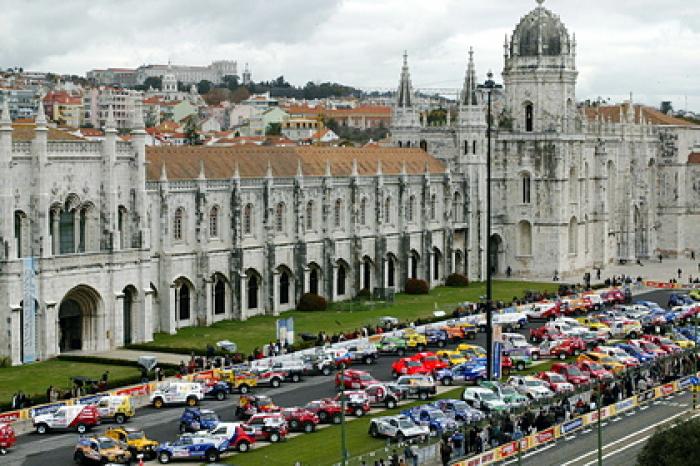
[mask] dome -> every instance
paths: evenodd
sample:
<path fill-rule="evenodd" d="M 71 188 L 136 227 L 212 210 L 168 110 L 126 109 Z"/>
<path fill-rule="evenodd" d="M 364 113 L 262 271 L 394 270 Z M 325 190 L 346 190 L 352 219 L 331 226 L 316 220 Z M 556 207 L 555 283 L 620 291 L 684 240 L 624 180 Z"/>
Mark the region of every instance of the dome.
<path fill-rule="evenodd" d="M 516 27 L 511 41 L 511 55 L 530 56 L 537 56 L 541 55 L 550 56 L 568 55 L 570 51 L 570 40 L 567 30 L 558 16 L 542 6 L 543 0 L 537 0 L 539 6 L 524 17 Z"/>

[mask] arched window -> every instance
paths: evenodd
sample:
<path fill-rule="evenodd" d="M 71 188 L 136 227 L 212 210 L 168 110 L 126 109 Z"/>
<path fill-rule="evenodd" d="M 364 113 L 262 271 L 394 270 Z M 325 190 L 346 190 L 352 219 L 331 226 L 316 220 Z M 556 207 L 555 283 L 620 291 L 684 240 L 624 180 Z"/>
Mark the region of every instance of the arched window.
<path fill-rule="evenodd" d="M 248 280 L 247 289 L 247 299 L 248 309 L 257 309 L 258 305 L 259 279 L 257 274 L 254 273 L 249 276 Z"/>
<path fill-rule="evenodd" d="M 453 218 L 455 222 L 463 222 L 463 208 L 462 197 L 459 192 L 455 192 L 453 198 L 453 209 L 452 207 L 453 214 Z"/>
<path fill-rule="evenodd" d="M 578 250 L 578 223 L 575 216 L 570 219 L 568 231 L 569 237 L 569 254 L 577 254 Z"/>
<path fill-rule="evenodd" d="M 312 230 L 313 228 L 313 222 L 314 206 L 313 201 L 309 201 L 307 204 L 306 209 L 306 229 L 308 230 Z"/>
<path fill-rule="evenodd" d="M 252 225 L 253 207 L 250 203 L 245 206 L 244 210 L 243 221 L 243 230 L 244 234 L 252 234 Z"/>
<path fill-rule="evenodd" d="M 342 215 L 343 203 L 341 199 L 337 199 L 335 203 L 334 212 L 334 224 L 336 228 L 340 228 L 341 227 L 342 219 Z"/>
<path fill-rule="evenodd" d="M 522 256 L 528 256 L 532 255 L 532 228 L 530 222 L 526 221 L 521 221 L 518 226 L 519 242 L 519 254 Z"/>
<path fill-rule="evenodd" d="M 430 216 L 431 220 L 436 220 L 437 216 L 437 198 L 435 194 L 432 194 L 430 200 Z"/>
<path fill-rule="evenodd" d="M 418 269 L 419 257 L 417 253 L 418 252 L 412 251 L 409 257 L 410 263 L 410 277 L 408 278 L 414 278 L 414 279 L 418 278 Z"/>
<path fill-rule="evenodd" d="M 464 142 L 464 150 L 463 148 L 464 155 L 468 155 L 469 153 L 469 142 L 470 141 L 466 140 Z"/>
<path fill-rule="evenodd" d="M 385 207 L 384 205 L 385 213 L 385 223 L 391 223 L 391 198 L 387 197 L 385 201 Z"/>
<path fill-rule="evenodd" d="M 475 155 L 477 152 L 477 140 L 474 140 L 472 143 L 472 153 Z"/>
<path fill-rule="evenodd" d="M 219 210 L 217 206 L 211 207 L 209 218 L 209 234 L 211 238 L 217 238 L 219 234 Z"/>
<path fill-rule="evenodd" d="M 226 310 L 226 285 L 224 279 L 218 276 L 215 283 L 213 292 L 214 296 L 214 314 L 217 315 L 225 314 Z"/>
<path fill-rule="evenodd" d="M 29 243 L 28 239 L 29 225 L 28 217 L 23 211 L 17 210 L 14 215 L 14 235 L 17 257 L 19 258 L 29 256 Z"/>
<path fill-rule="evenodd" d="M 309 292 L 313 294 L 319 294 L 319 269 L 315 266 L 311 268 L 309 275 Z"/>
<path fill-rule="evenodd" d="M 174 215 L 173 228 L 173 240 L 179 241 L 183 239 L 183 232 L 184 212 L 184 208 L 177 208 Z"/>
<path fill-rule="evenodd" d="M 275 223 L 276 231 L 279 232 L 284 232 L 285 209 L 285 205 L 282 201 L 276 205 Z"/>
<path fill-rule="evenodd" d="M 409 148 L 411 147 L 411 142 L 409 141 L 406 142 L 406 147 Z"/>
<path fill-rule="evenodd" d="M 575 167 L 571 167 L 569 175 L 569 199 L 572 204 L 578 201 L 577 197 L 578 191 L 578 181 Z"/>
<path fill-rule="evenodd" d="M 421 140 L 419 144 L 419 145 L 422 150 L 427 152 L 427 141 L 423 140 Z"/>
<path fill-rule="evenodd" d="M 280 275 L 279 282 L 279 303 L 284 305 L 285 304 L 289 304 L 290 278 L 289 273 L 285 270 L 283 270 Z"/>
<path fill-rule="evenodd" d="M 346 294 L 346 277 L 347 273 L 346 268 L 343 264 L 339 264 L 337 272 L 336 289 L 337 295 L 341 296 Z"/>
<path fill-rule="evenodd" d="M 75 210 L 71 211 L 65 209 L 60 211 L 59 224 L 60 250 L 60 254 L 70 254 L 75 253 L 75 229 L 74 225 L 75 219 Z"/>
<path fill-rule="evenodd" d="M 398 141 L 398 147 L 401 148 L 402 146 L 402 141 Z"/>
<path fill-rule="evenodd" d="M 387 258 L 387 287 L 395 287 L 395 260 L 394 256 L 390 254 Z"/>
<path fill-rule="evenodd" d="M 187 282 L 183 280 L 176 285 L 176 294 L 177 316 L 178 320 L 190 320 L 191 298 L 191 291 Z"/>
<path fill-rule="evenodd" d="M 412 195 L 409 197 L 407 213 L 408 221 L 413 223 L 414 219 L 415 201 L 415 197 L 416 196 Z"/>
<path fill-rule="evenodd" d="M 525 104 L 525 128 L 526 132 L 532 132 L 534 127 L 534 106 L 530 103 Z"/>
<path fill-rule="evenodd" d="M 364 289 L 371 290 L 371 268 L 372 266 L 370 258 L 364 258 L 362 265 L 362 288 Z"/>
<path fill-rule="evenodd" d="M 440 276 L 440 264 L 442 255 L 440 251 L 436 248 L 434 248 L 433 253 L 433 279 L 435 280 L 439 280 Z"/>
<path fill-rule="evenodd" d="M 531 204 L 531 179 L 529 174 L 525 173 L 522 177 L 522 204 Z"/>
<path fill-rule="evenodd" d="M 366 225 L 367 202 L 366 198 L 363 197 L 360 202 L 360 224 L 364 226 L 365 225 Z"/>

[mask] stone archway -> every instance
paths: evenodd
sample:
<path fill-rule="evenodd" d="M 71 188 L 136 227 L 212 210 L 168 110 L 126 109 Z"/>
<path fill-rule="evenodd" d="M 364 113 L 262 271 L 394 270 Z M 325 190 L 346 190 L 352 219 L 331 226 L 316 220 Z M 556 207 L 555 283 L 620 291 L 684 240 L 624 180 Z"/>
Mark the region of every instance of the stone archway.
<path fill-rule="evenodd" d="M 59 327 L 58 344 L 60 352 L 74 351 L 78 350 L 89 351 L 98 349 L 98 340 L 105 338 L 97 333 L 97 318 L 102 305 L 102 301 L 98 293 L 93 288 L 83 285 L 79 285 L 68 292 L 64 297 L 59 306 Z"/>
<path fill-rule="evenodd" d="M 503 240 L 499 234 L 492 234 L 490 240 L 490 244 L 489 251 L 491 258 L 491 271 L 493 275 L 498 274 L 502 272 L 504 256 Z"/>
<path fill-rule="evenodd" d="M 133 341 L 133 336 L 134 308 L 136 307 L 137 295 L 137 290 L 132 284 L 123 289 L 123 345 L 130 345 Z"/>

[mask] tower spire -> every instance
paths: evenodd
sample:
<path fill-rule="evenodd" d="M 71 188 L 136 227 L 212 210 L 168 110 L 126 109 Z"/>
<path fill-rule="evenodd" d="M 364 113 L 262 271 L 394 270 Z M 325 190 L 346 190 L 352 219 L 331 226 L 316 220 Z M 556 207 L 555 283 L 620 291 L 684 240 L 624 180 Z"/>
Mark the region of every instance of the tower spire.
<path fill-rule="evenodd" d="M 469 57 L 463 90 L 462 91 L 462 105 L 477 105 L 476 88 L 476 73 L 475 69 L 473 48 L 470 46 L 469 53 Z"/>
<path fill-rule="evenodd" d="M 408 65 L 407 56 L 407 51 L 404 51 L 403 59 L 403 63 L 398 91 L 398 107 L 412 107 L 412 93 L 413 93 Z"/>

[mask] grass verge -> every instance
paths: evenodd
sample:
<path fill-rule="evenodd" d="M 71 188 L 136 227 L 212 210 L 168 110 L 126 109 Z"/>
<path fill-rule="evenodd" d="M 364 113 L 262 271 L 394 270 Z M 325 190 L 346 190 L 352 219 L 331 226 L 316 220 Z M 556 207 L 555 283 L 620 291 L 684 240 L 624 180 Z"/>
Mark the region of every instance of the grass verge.
<path fill-rule="evenodd" d="M 378 317 L 388 315 L 404 320 L 412 320 L 422 317 L 430 317 L 436 308 L 450 313 L 458 303 L 469 301 L 478 301 L 481 296 L 485 294 L 485 283 L 474 283 L 464 288 L 437 287 L 427 295 L 417 295 L 397 294 L 393 304 L 382 305 L 375 303 L 360 304 L 343 302 L 331 305 L 327 311 L 311 312 L 290 311 L 284 313 L 284 317 L 294 317 L 296 335 L 305 333 L 316 334 L 322 330 L 329 334 L 352 331 L 366 325 L 376 325 Z M 156 334 L 153 342 L 139 347 L 156 351 L 168 348 L 181 348 L 183 353 L 205 350 L 207 344 L 214 344 L 218 341 L 227 339 L 236 342 L 240 352 L 247 354 L 276 338 L 275 322 L 278 317 L 270 316 L 259 316 L 243 321 L 222 321 L 208 327 L 190 327 L 179 330 L 177 334 Z M 550 283 L 496 281 L 493 288 L 495 300 L 511 301 L 514 297 L 522 297 L 527 290 L 556 291 L 558 285 Z"/>

